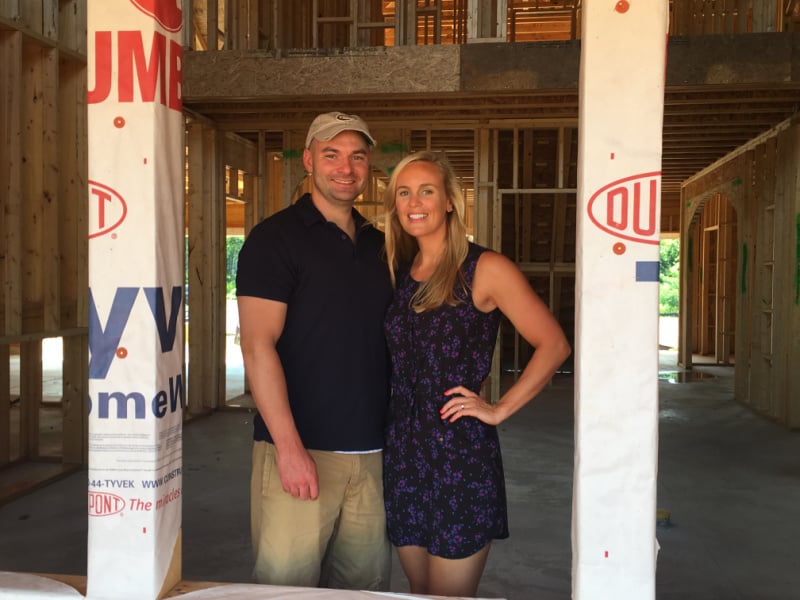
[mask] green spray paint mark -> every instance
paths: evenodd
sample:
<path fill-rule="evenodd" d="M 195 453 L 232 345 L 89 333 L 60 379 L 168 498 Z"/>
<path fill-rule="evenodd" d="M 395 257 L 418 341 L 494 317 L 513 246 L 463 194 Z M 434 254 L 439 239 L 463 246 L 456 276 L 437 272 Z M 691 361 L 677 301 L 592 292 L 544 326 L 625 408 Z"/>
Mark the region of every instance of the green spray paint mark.
<path fill-rule="evenodd" d="M 297 150 L 293 149 L 291 150 L 284 150 L 282 153 L 282 157 L 284 160 L 300 158 L 302 157 L 302 150 Z"/>
<path fill-rule="evenodd" d="M 747 292 L 747 278 L 748 256 L 748 248 L 746 244 L 742 244 L 742 249 L 741 272 L 741 291 L 744 296 Z"/>
<path fill-rule="evenodd" d="M 379 148 L 379 152 L 387 154 L 404 153 L 408 152 L 408 148 L 404 144 L 400 143 L 388 143 L 382 144 Z"/>
<path fill-rule="evenodd" d="M 737 176 L 731 182 L 733 187 L 737 187 L 742 184 L 742 180 L 741 177 Z"/>
<path fill-rule="evenodd" d="M 796 214 L 796 245 L 795 268 L 795 303 L 796 305 L 800 304 L 800 214 Z"/>

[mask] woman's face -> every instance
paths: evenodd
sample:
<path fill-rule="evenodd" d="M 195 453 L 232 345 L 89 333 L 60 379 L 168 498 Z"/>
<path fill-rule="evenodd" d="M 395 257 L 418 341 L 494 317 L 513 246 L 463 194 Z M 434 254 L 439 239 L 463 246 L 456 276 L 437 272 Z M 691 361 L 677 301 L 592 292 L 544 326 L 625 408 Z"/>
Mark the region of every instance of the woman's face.
<path fill-rule="evenodd" d="M 409 164 L 399 173 L 396 180 L 395 195 L 396 211 L 400 224 L 405 232 L 417 238 L 433 236 L 446 237 L 447 221 L 447 213 L 452 210 L 452 204 L 446 194 L 443 175 L 435 164 L 421 161 L 417 161 Z"/>

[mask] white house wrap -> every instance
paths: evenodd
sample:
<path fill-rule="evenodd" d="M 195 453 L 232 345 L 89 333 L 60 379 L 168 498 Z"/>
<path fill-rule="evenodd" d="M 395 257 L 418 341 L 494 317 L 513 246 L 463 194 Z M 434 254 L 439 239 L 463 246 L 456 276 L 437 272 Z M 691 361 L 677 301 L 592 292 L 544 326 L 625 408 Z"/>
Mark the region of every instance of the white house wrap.
<path fill-rule="evenodd" d="M 655 597 L 656 538 L 656 483 L 658 435 L 658 279 L 662 125 L 668 14 L 667 0 L 592 0 L 584 3 L 580 81 L 578 211 L 576 294 L 575 459 L 573 506 L 573 599 L 643 600 Z"/>
<path fill-rule="evenodd" d="M 182 412 L 184 404 L 183 343 L 184 224 L 184 149 L 181 93 L 182 71 L 182 13 L 180 0 L 88 0 L 88 62 L 90 282 L 89 449 L 88 498 L 89 525 L 87 598 L 152 600 L 179 581 L 182 477 Z"/>

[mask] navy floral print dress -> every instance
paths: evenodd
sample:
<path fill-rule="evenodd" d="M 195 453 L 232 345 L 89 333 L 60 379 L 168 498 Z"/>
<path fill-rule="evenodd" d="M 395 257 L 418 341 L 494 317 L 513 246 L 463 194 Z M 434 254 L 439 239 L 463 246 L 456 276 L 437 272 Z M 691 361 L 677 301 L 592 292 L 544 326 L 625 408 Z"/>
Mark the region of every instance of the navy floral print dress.
<path fill-rule="evenodd" d="M 409 300 L 419 285 L 406 270 L 399 273 L 394 299 L 387 312 L 385 330 L 392 361 L 391 398 L 384 450 L 384 493 L 389 539 L 396 546 L 412 545 L 425 547 L 433 555 L 454 559 L 471 556 L 492 540 L 508 537 L 507 510 L 503 469 L 497 429 L 473 417 L 463 417 L 452 423 L 442 420 L 439 411 L 449 398 L 443 394 L 447 389 L 460 385 L 477 392 L 489 373 L 500 320 L 499 310 L 484 314 L 473 305 L 471 295 L 455 307 L 444 305 L 434 310 L 415 313 L 409 306 Z M 471 244 L 462 268 L 467 285 L 471 289 L 477 261 L 484 248 Z"/>

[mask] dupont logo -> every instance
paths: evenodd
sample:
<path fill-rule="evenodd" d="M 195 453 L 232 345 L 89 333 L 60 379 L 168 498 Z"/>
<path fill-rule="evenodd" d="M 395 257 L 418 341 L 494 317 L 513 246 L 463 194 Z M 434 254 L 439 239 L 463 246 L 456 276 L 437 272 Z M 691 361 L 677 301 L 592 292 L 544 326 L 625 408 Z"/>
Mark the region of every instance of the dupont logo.
<path fill-rule="evenodd" d="M 119 513 L 125 508 L 125 500 L 121 497 L 115 494 L 104 492 L 88 492 L 88 512 L 89 516 L 107 516 Z"/>
<path fill-rule="evenodd" d="M 122 224 L 127 214 L 127 204 L 120 194 L 110 187 L 90 180 L 89 185 L 89 239 L 95 238 L 110 233 Z"/>
<path fill-rule="evenodd" d="M 180 30 L 182 26 L 182 17 L 181 0 L 131 0 L 131 3 L 137 8 L 154 19 L 165 29 L 172 32 L 176 32 Z"/>
<path fill-rule="evenodd" d="M 659 244 L 657 216 L 660 199 L 660 172 L 650 172 L 624 178 L 608 184 L 596 192 L 590 199 L 588 205 L 589 218 L 600 229 L 618 238 L 646 244 Z"/>

